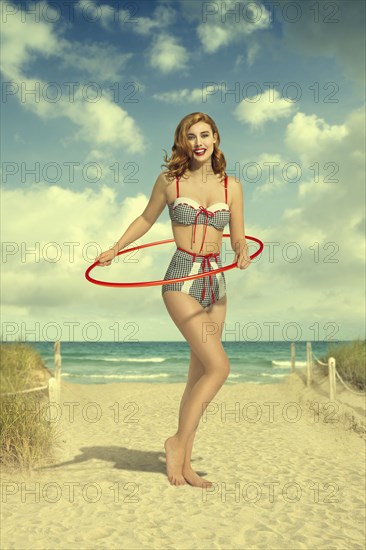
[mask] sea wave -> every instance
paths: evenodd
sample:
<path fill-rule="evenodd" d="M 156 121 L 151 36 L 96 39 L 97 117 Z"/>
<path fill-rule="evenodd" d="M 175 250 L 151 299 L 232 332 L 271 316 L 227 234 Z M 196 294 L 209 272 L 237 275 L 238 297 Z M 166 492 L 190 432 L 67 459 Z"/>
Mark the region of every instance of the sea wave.
<path fill-rule="evenodd" d="M 291 361 L 289 360 L 280 361 L 272 360 L 272 366 L 274 366 L 280 368 L 290 368 L 291 366 Z M 295 366 L 300 367 L 306 366 L 306 361 L 300 361 L 296 360 L 295 362 Z"/>
<path fill-rule="evenodd" d="M 167 373 L 145 374 L 131 374 L 127 375 L 117 374 L 79 374 L 62 372 L 62 377 L 88 378 L 94 378 L 117 379 L 142 379 L 147 378 L 145 379 L 158 378 L 166 378 L 171 376 Z"/>
<path fill-rule="evenodd" d="M 287 374 L 275 373 L 260 373 L 261 376 L 266 377 L 277 378 L 281 378 L 287 376 Z"/>
<path fill-rule="evenodd" d="M 128 358 L 122 357 L 111 357 L 89 356 L 75 356 L 76 359 L 83 361 L 87 360 L 91 360 L 105 362 L 132 362 L 153 363 L 157 363 L 164 362 L 167 358 L 159 357 L 148 357 L 144 358 L 126 357 Z M 70 359 L 71 355 L 69 358 Z"/>
<path fill-rule="evenodd" d="M 150 362 L 154 363 L 154 362 L 158 363 L 163 362 L 167 359 L 166 358 L 160 357 L 148 357 L 146 358 L 129 358 L 123 359 L 124 361 L 131 362 L 146 362 L 150 363 Z"/>

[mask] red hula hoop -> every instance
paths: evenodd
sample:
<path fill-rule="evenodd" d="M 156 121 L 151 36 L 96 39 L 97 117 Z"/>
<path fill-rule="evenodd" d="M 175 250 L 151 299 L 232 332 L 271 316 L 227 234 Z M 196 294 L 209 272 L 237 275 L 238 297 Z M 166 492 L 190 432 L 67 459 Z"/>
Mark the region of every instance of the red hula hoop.
<path fill-rule="evenodd" d="M 175 279 L 140 282 L 118 283 L 101 281 L 93 278 L 88 274 L 100 263 L 97 261 L 88 267 L 85 273 L 85 278 L 90 282 L 101 286 L 114 287 L 135 287 L 154 286 L 180 282 L 188 280 L 191 280 L 219 273 L 237 267 L 237 263 L 235 262 L 227 266 L 224 266 L 215 270 Z M 168 239 L 166 240 L 158 241 L 137 246 L 132 248 L 124 249 L 118 253 L 115 257 L 136 250 L 167 243 L 174 242 L 174 239 Z M 259 239 L 251 236 L 246 236 L 247 239 L 257 242 L 259 245 L 259 249 L 250 256 L 250 259 L 254 259 L 264 248 L 263 242 Z M 230 237 L 230 234 L 223 234 L 223 237 Z"/>

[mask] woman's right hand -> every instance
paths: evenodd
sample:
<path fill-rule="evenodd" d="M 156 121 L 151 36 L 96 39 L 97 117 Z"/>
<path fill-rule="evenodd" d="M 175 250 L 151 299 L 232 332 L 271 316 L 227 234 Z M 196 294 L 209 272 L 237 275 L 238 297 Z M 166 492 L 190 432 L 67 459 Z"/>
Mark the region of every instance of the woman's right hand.
<path fill-rule="evenodd" d="M 100 265 L 105 266 L 111 265 L 111 261 L 113 260 L 116 255 L 116 251 L 113 249 L 111 249 L 101 253 L 100 255 L 95 258 L 95 261 L 99 261 Z"/>

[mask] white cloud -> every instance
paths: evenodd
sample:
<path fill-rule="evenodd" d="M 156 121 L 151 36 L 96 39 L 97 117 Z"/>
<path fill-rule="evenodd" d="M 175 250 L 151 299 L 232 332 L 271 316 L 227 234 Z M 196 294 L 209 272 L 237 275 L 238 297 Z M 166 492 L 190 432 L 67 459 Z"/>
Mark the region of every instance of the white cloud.
<path fill-rule="evenodd" d="M 61 46 L 60 53 L 60 68 L 76 68 L 91 77 L 93 82 L 100 84 L 102 82 L 119 82 L 122 72 L 128 61 L 133 57 L 133 53 L 122 53 L 108 43 L 83 43 L 72 41 L 63 40 L 58 44 Z"/>
<path fill-rule="evenodd" d="M 355 327 L 362 328 L 364 321 L 364 260 L 366 243 L 365 236 L 365 197 L 364 174 L 365 169 L 364 136 L 364 109 L 353 111 L 339 126 L 332 126 L 324 120 L 319 121 L 311 115 L 296 116 L 289 125 L 288 142 L 296 156 L 292 161 L 297 161 L 302 169 L 302 177 L 299 183 L 276 187 L 281 194 L 261 194 L 261 205 L 251 211 L 248 204 L 245 208 L 245 224 L 246 234 L 258 237 L 266 244 L 260 260 L 256 259 L 245 274 L 232 272 L 228 298 L 233 304 L 237 296 L 243 294 L 243 276 L 245 280 L 245 299 L 236 304 L 236 319 L 247 318 L 248 311 L 255 307 L 256 315 L 249 318 L 280 323 L 290 321 L 302 326 L 302 337 L 316 330 L 318 338 L 323 339 L 335 327 L 335 338 L 353 337 Z M 260 225 L 255 220 L 259 208 L 265 212 L 274 208 L 279 212 L 277 221 Z M 337 163 L 339 170 L 334 183 L 326 183 L 323 179 L 332 172 L 325 168 L 329 162 Z M 284 163 L 284 158 L 274 154 L 259 156 L 258 161 L 262 164 L 267 160 Z M 289 193 L 289 199 L 281 214 L 283 191 Z M 319 181 L 314 181 L 314 163 L 319 165 Z M 300 138 L 302 131 L 310 132 L 306 139 Z M 283 337 L 280 327 L 277 334 L 279 338 Z M 257 248 L 251 243 L 250 248 L 252 252 Z M 312 139 L 319 145 L 317 150 Z"/>
<path fill-rule="evenodd" d="M 76 141 L 81 140 L 94 146 L 105 146 L 114 149 L 124 148 L 130 153 L 142 153 L 146 146 L 146 140 L 132 117 L 114 101 L 109 94 L 105 93 L 105 97 L 101 96 L 97 101 L 86 101 L 83 97 L 80 87 L 74 91 L 74 101 L 70 102 L 67 95 L 63 96 L 56 102 L 51 102 L 41 95 L 40 97 L 30 96 L 27 101 L 22 103 L 23 108 L 31 111 L 46 120 L 61 118 L 65 118 L 78 127 L 75 133 L 63 141 Z M 45 88 L 47 83 L 39 80 L 27 79 L 23 78 L 22 80 L 27 89 L 34 89 L 37 85 L 41 89 Z"/>
<path fill-rule="evenodd" d="M 286 142 L 288 147 L 296 151 L 301 154 L 304 150 L 310 153 L 317 152 L 325 147 L 327 148 L 331 143 L 335 144 L 341 142 L 348 133 L 347 128 L 345 124 L 337 125 L 330 125 L 326 123 L 324 119 L 320 118 L 315 115 L 309 115 L 299 112 L 295 116 L 287 128 L 286 135 Z"/>
<path fill-rule="evenodd" d="M 240 68 L 240 64 L 241 66 L 244 60 L 244 56 L 242 54 L 238 54 L 236 58 L 234 63 L 234 67 L 235 69 Z"/>
<path fill-rule="evenodd" d="M 264 5 L 257 2 L 246 2 L 226 1 L 228 2 L 212 3 L 203 2 L 200 17 L 201 22 L 197 28 L 197 34 L 200 40 L 204 52 L 212 54 L 217 52 L 220 48 L 225 47 L 231 44 L 245 41 L 256 31 L 268 28 L 270 25 L 270 14 L 266 9 Z"/>
<path fill-rule="evenodd" d="M 257 195 L 272 193 L 276 192 L 285 186 L 286 182 L 282 175 L 282 171 L 287 162 L 278 154 L 263 153 L 256 159 L 252 177 L 248 170 L 247 179 L 253 178 L 255 181 L 254 194 L 253 198 L 255 199 Z M 296 174 L 289 172 L 288 179 L 295 178 Z M 259 178 L 265 181 L 261 184 L 256 181 L 259 175 L 263 176 Z"/>
<path fill-rule="evenodd" d="M 167 34 L 161 34 L 154 39 L 152 44 L 149 49 L 148 56 L 150 65 L 152 68 L 160 70 L 164 74 L 175 71 L 179 71 L 187 68 L 187 63 L 189 56 L 188 52 L 183 46 L 179 45 L 176 38 Z"/>
<path fill-rule="evenodd" d="M 128 57 L 120 56 L 120 61 L 113 66 L 115 58 L 114 51 L 109 48 L 101 52 L 96 44 L 82 45 L 79 52 L 75 42 L 70 42 L 57 35 L 52 25 L 41 21 L 36 23 L 29 18 L 22 22 L 20 9 L 17 14 L 12 16 L 3 26 L 2 33 L 3 40 L 1 69 L 6 78 L 20 84 L 27 90 L 40 89 L 40 96 L 29 95 L 20 104 L 22 108 L 27 109 L 46 119 L 64 117 L 79 127 L 73 139 L 81 139 L 94 145 L 116 148 L 124 147 L 131 153 L 143 152 L 146 142 L 133 118 L 115 102 L 109 90 L 103 90 L 100 84 L 96 83 L 101 96 L 94 102 L 83 96 L 83 85 L 82 78 L 79 79 L 80 84 L 70 93 L 68 89 L 61 88 L 61 97 L 55 102 L 49 100 L 43 90 L 47 89 L 47 82 L 39 78 L 31 78 L 27 76 L 31 69 L 31 63 L 39 60 L 39 56 L 62 58 L 64 66 L 73 66 L 90 73 L 99 66 L 98 76 L 100 80 L 119 77 L 114 71 L 123 64 Z M 90 60 L 85 60 L 85 53 L 89 56 Z"/>
<path fill-rule="evenodd" d="M 129 60 L 134 56 L 130 53 L 122 53 L 109 44 L 104 42 L 100 43 L 71 41 L 64 39 L 56 26 L 42 20 L 37 22 L 27 17 L 22 21 L 21 16 L 22 12 L 20 11 L 8 18 L 2 29 L 2 46 L 1 69 L 8 77 L 17 80 L 21 73 L 29 74 L 31 62 L 39 61 L 39 57 L 49 58 L 53 56 L 58 58 L 58 68 L 65 68 L 73 67 L 85 73 L 89 76 L 92 75 L 94 81 L 101 82 L 120 79 L 121 71 Z"/>
<path fill-rule="evenodd" d="M 234 111 L 234 114 L 240 122 L 247 123 L 256 128 L 268 121 L 275 121 L 281 118 L 290 116 L 296 108 L 294 103 L 281 97 L 278 91 L 273 89 L 267 89 L 262 94 L 242 100 L 238 105 Z"/>
<path fill-rule="evenodd" d="M 176 11 L 171 7 L 165 3 L 157 5 L 151 17 L 142 16 L 139 12 L 135 10 L 133 4 L 130 5 L 117 2 L 111 5 L 105 4 L 98 4 L 92 0 L 80 0 L 75 4 L 86 20 L 93 20 L 99 22 L 105 29 L 112 30 L 112 24 L 117 22 L 122 29 L 131 31 L 143 36 L 148 36 L 154 31 L 159 31 L 173 24 L 176 19 Z M 124 5 L 126 8 L 130 7 L 130 9 L 123 9 Z"/>
<path fill-rule="evenodd" d="M 51 25 L 43 22 L 36 22 L 29 18 L 22 22 L 21 17 L 21 11 L 7 18 L 7 22 L 2 25 L 2 44 L 1 69 L 8 80 L 16 80 L 21 79 L 21 71 L 26 64 L 29 72 L 29 65 L 40 56 L 47 58 L 53 55 L 61 56 L 61 48 L 59 42 L 59 37 Z"/>
<path fill-rule="evenodd" d="M 344 163 L 350 159 L 358 151 L 352 151 L 352 145 L 347 147 L 348 155 L 345 159 L 343 151 L 346 142 L 345 138 L 349 135 L 350 131 L 346 123 L 329 125 L 323 118 L 303 113 L 296 113 L 286 130 L 285 141 L 288 148 L 297 153 L 302 161 L 303 167 L 312 167 L 312 176 L 304 177 L 299 185 L 299 197 L 322 195 L 325 199 L 329 195 L 337 194 L 340 198 L 342 190 L 337 184 L 344 176 Z M 340 162 L 343 157 L 343 168 Z M 362 164 L 362 157 L 358 159 Z"/>
<path fill-rule="evenodd" d="M 172 104 L 180 104 L 188 102 L 202 102 L 203 95 L 204 91 L 200 88 L 196 88 L 191 90 L 185 89 L 168 92 L 153 94 L 153 99 L 164 102 Z"/>
<path fill-rule="evenodd" d="M 135 305 L 137 299 L 142 318 L 146 318 L 146 308 L 151 301 L 151 293 L 144 288 L 131 290 L 96 287 L 85 279 L 84 272 L 99 253 L 112 247 L 136 217 L 142 213 L 148 202 L 148 197 L 142 193 L 125 198 L 122 203 L 116 201 L 116 190 L 103 185 L 96 191 L 89 188 L 77 191 L 53 185 L 38 184 L 28 187 L 20 186 L 16 189 L 3 189 L 2 200 L 2 214 L 6 221 L 2 230 L 3 252 L 3 318 L 9 320 L 12 312 L 23 310 L 25 321 L 33 322 L 39 318 L 57 321 L 76 316 L 79 321 L 87 320 L 92 303 L 93 320 L 97 311 L 111 320 L 116 316 L 116 301 L 123 312 L 124 323 L 130 316 L 138 317 Z M 134 281 L 163 278 L 165 265 L 169 262 L 170 247 L 149 248 L 119 257 L 107 268 L 96 268 L 91 275 L 106 281 Z M 170 222 L 157 221 L 147 235 L 125 247 L 130 248 L 144 242 L 163 240 L 171 237 Z M 157 302 L 161 300 L 158 287 L 153 294 Z M 75 311 L 75 303 L 79 312 L 84 311 L 85 320 Z"/>
<path fill-rule="evenodd" d="M 258 43 L 255 42 L 248 45 L 246 53 L 246 57 L 242 54 L 237 55 L 233 65 L 234 69 L 238 69 L 242 70 L 242 65 L 246 64 L 250 69 L 254 63 L 257 57 L 260 50 L 260 47 Z"/>
<path fill-rule="evenodd" d="M 68 117 L 80 126 L 76 136 L 88 141 L 92 138 L 93 144 L 111 146 L 115 148 L 124 147 L 130 152 L 134 153 L 141 152 L 145 144 L 143 135 L 138 128 L 134 120 L 127 112 L 108 98 L 106 97 L 95 103 L 88 103 L 80 110 L 80 103 L 73 105 L 71 109 L 68 106 L 65 112 Z"/>
<path fill-rule="evenodd" d="M 164 5 L 158 5 L 154 11 L 152 18 L 145 17 L 139 16 L 136 21 L 136 22 L 131 25 L 132 30 L 137 33 L 145 36 L 149 35 L 154 31 L 160 31 L 170 26 L 175 23 L 176 17 L 176 12 L 170 6 Z"/>
<path fill-rule="evenodd" d="M 260 47 L 258 43 L 253 43 L 248 47 L 247 54 L 247 62 L 249 67 L 251 67 L 253 64 L 255 60 L 260 49 Z"/>
<path fill-rule="evenodd" d="M 106 24 L 108 20 L 112 20 L 114 13 L 114 9 L 111 5 L 105 4 L 98 4 L 92 0 L 79 0 L 75 3 L 75 7 L 80 11 L 82 16 L 84 20 L 92 22 L 97 21 L 104 20 Z"/>
<path fill-rule="evenodd" d="M 111 30 L 114 23 L 128 19 L 129 15 L 129 12 L 121 8 L 118 3 L 110 5 L 106 4 L 98 4 L 92 0 L 80 0 L 75 3 L 75 8 L 78 9 L 83 20 L 93 25 L 99 23 L 105 30 Z"/>
<path fill-rule="evenodd" d="M 202 24 L 197 27 L 197 33 L 199 38 L 201 42 L 201 45 L 205 53 L 211 54 L 217 52 L 221 47 L 229 45 L 234 39 L 229 27 L 224 28 L 218 24 Z"/>
<path fill-rule="evenodd" d="M 299 187 L 299 198 L 310 201 L 312 209 L 308 216 L 312 221 L 317 215 L 327 227 L 329 233 L 337 234 L 337 240 L 343 242 L 343 251 L 352 249 L 355 255 L 360 258 L 364 254 L 360 245 L 360 237 L 364 241 L 364 222 L 365 188 L 364 184 L 365 162 L 364 137 L 364 122 L 365 116 L 364 107 L 351 113 L 343 124 L 330 126 L 324 119 L 320 119 L 312 115 L 307 116 L 300 112 L 289 125 L 286 135 L 286 141 L 289 147 L 298 154 L 301 164 L 306 167 L 311 167 L 312 177 L 304 177 Z M 303 141 L 302 132 L 308 136 L 308 141 Z"/>

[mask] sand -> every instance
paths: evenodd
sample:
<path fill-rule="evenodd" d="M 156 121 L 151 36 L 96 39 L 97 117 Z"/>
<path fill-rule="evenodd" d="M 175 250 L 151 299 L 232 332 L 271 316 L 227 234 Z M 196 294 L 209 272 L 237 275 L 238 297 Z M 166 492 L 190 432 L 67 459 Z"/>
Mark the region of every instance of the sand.
<path fill-rule="evenodd" d="M 201 421 L 194 445 L 192 467 L 215 484 L 211 489 L 171 486 L 166 476 L 164 440 L 176 431 L 178 410 L 184 384 L 142 384 L 75 385 L 62 381 L 62 411 L 59 426 L 62 431 L 62 446 L 56 465 L 27 474 L 2 473 L 1 549 L 226 549 L 305 549 L 314 548 L 365 549 L 365 433 L 348 430 L 348 416 L 340 413 L 337 418 L 314 413 L 310 405 L 313 400 L 328 404 L 321 388 L 305 388 L 301 373 L 292 373 L 279 384 L 248 384 L 224 385 L 211 404 L 209 412 Z M 360 426 L 364 417 L 363 399 L 356 406 Z"/>

